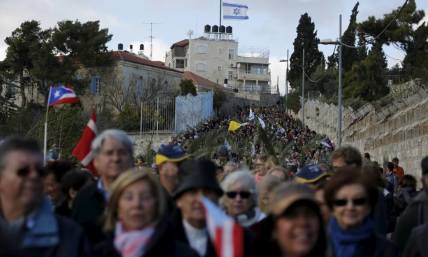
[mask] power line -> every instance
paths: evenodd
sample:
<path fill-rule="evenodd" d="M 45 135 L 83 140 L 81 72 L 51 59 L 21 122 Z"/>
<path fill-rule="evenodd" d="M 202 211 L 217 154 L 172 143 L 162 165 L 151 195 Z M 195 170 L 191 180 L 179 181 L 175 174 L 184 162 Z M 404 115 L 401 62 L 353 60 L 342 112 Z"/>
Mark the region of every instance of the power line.
<path fill-rule="evenodd" d="M 409 0 L 406 0 L 397 13 L 394 18 L 391 19 L 391 20 L 385 27 L 375 38 L 376 39 L 378 39 L 388 28 L 398 17 L 401 13 L 405 6 L 407 5 L 408 1 Z"/>

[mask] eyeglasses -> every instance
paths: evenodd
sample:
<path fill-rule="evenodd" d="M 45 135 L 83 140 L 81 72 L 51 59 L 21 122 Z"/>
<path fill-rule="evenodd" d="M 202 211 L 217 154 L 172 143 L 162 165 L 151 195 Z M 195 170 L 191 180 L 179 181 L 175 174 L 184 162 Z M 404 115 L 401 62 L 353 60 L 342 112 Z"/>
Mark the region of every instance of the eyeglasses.
<path fill-rule="evenodd" d="M 32 168 L 36 170 L 37 174 L 41 177 L 44 177 L 46 173 L 45 167 L 36 165 L 36 166 L 27 165 L 27 166 L 22 167 L 18 169 L 17 170 L 17 175 L 20 177 L 25 177 L 29 175 L 31 171 Z"/>
<path fill-rule="evenodd" d="M 233 199 L 237 197 L 237 195 L 239 195 L 241 199 L 248 199 L 251 195 L 253 193 L 249 192 L 243 191 L 238 192 L 234 191 L 229 191 L 231 192 L 226 192 L 226 196 L 229 198 Z"/>
<path fill-rule="evenodd" d="M 351 204 L 354 206 L 362 206 L 366 204 L 367 202 L 367 198 L 357 198 L 353 199 L 337 199 L 332 203 L 336 206 L 345 206 L 347 205 L 349 201 L 353 203 Z"/>

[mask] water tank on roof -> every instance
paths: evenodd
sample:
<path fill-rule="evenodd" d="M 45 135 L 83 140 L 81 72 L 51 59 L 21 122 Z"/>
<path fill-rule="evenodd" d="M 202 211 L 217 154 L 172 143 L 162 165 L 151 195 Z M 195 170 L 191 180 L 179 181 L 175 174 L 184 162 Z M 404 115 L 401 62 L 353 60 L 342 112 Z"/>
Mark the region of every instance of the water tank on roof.
<path fill-rule="evenodd" d="M 142 51 L 144 50 L 144 44 L 140 44 L 139 50 Z"/>
<path fill-rule="evenodd" d="M 217 25 L 213 25 L 212 28 L 212 32 L 214 33 L 218 33 L 219 31 L 219 27 Z"/>
<path fill-rule="evenodd" d="M 220 34 L 221 33 L 225 33 L 225 29 L 226 31 L 225 26 L 221 25 L 219 29 Z"/>
<path fill-rule="evenodd" d="M 118 45 L 118 50 L 121 51 L 123 50 L 123 45 L 124 44 L 120 43 Z"/>
<path fill-rule="evenodd" d="M 205 33 L 210 33 L 211 31 L 211 26 L 209 25 L 205 25 L 204 30 Z"/>
<path fill-rule="evenodd" d="M 228 34 L 232 34 L 232 30 L 233 31 L 231 26 L 227 26 L 226 29 L 226 33 Z"/>

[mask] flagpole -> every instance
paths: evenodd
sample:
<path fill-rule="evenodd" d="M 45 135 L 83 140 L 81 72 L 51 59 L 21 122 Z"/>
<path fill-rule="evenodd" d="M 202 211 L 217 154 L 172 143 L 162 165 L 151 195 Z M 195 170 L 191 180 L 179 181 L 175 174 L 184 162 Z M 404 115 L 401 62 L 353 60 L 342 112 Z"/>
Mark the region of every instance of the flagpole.
<path fill-rule="evenodd" d="M 47 159 L 47 141 L 48 123 L 48 118 L 49 104 L 49 100 L 51 96 L 51 87 L 49 87 L 49 92 L 47 102 L 47 106 L 45 116 L 44 133 L 44 146 L 43 150 L 44 158 L 44 163 L 46 163 Z"/>

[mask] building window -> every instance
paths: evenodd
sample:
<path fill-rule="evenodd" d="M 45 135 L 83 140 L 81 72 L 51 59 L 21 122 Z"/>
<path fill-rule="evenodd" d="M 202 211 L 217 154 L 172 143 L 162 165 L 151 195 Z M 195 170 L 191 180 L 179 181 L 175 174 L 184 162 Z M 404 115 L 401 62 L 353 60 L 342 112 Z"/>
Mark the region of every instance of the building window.
<path fill-rule="evenodd" d="M 96 94 L 100 94 L 101 88 L 101 81 L 99 76 L 95 76 L 91 78 L 90 89 L 91 94 L 96 95 Z"/>
<path fill-rule="evenodd" d="M 196 71 L 201 72 L 205 72 L 207 68 L 205 63 L 197 63 L 196 66 Z"/>
<path fill-rule="evenodd" d="M 230 60 L 234 59 L 235 53 L 235 49 L 229 49 L 229 60 Z"/>
<path fill-rule="evenodd" d="M 183 59 L 176 59 L 175 69 L 176 68 L 181 69 L 185 68 L 185 60 Z"/>
<path fill-rule="evenodd" d="M 100 77 L 96 77 L 96 93 L 99 94 L 100 94 L 101 88 L 101 82 Z"/>
<path fill-rule="evenodd" d="M 196 48 L 196 52 L 199 54 L 204 54 L 208 53 L 208 46 L 206 45 L 198 45 Z"/>
<path fill-rule="evenodd" d="M 222 71 L 222 66 L 218 66 L 218 71 Z"/>
<path fill-rule="evenodd" d="M 233 79 L 233 71 L 228 71 L 228 79 L 231 80 Z"/>

